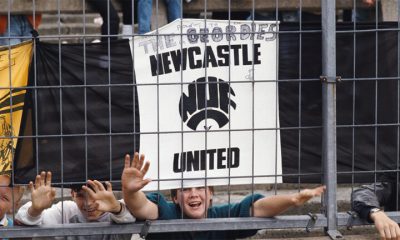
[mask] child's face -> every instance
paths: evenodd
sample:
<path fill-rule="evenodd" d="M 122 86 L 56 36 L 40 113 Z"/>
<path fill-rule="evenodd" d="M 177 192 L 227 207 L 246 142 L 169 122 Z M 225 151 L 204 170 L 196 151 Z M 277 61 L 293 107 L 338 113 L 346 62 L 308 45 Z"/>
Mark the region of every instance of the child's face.
<path fill-rule="evenodd" d="M 12 207 L 13 202 L 12 199 L 12 191 L 10 187 L 9 186 L 10 180 L 8 176 L 0 175 L 0 221 L 4 216 Z"/>
<path fill-rule="evenodd" d="M 86 218 L 89 221 L 96 221 L 104 212 L 96 210 L 95 202 L 96 201 L 92 198 L 82 190 L 78 191 L 79 192 L 71 191 L 71 192 L 74 203 L 75 202 L 82 213 Z"/>
<path fill-rule="evenodd" d="M 18 211 L 18 210 L 21 206 L 21 202 L 25 189 L 24 187 L 20 186 L 14 186 L 12 189 L 13 193 L 12 200 L 13 198 L 13 203 L 14 207 L 11 207 L 7 213 L 11 215 Z"/>
<path fill-rule="evenodd" d="M 172 200 L 176 203 L 179 204 L 184 214 L 188 217 L 194 219 L 200 219 L 206 217 L 206 212 L 208 208 L 211 204 L 212 194 L 209 187 L 208 188 L 202 187 L 198 187 L 194 188 L 177 189 L 177 193 L 175 198 Z"/>

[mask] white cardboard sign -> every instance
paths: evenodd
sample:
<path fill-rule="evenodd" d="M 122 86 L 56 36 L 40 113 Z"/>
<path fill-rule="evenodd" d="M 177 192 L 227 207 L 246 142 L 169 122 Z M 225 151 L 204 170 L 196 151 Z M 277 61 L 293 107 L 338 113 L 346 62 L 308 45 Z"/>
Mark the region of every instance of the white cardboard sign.
<path fill-rule="evenodd" d="M 147 176 L 153 180 L 144 190 L 152 190 L 200 186 L 270 183 L 281 182 L 281 176 L 273 177 L 282 173 L 277 94 L 278 23 L 274 21 L 253 22 L 249 21 L 229 21 L 193 19 L 184 19 L 175 21 L 144 36 L 138 36 L 133 39 L 133 52 L 140 113 L 140 150 L 151 163 Z"/>

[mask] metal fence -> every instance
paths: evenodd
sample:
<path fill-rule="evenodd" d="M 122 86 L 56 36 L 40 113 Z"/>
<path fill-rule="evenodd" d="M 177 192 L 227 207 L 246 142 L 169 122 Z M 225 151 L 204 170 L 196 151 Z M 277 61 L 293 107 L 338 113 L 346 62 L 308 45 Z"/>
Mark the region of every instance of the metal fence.
<path fill-rule="evenodd" d="M 353 12 L 353 18 L 362 4 L 358 1 L 332 1 L 328 0 L 316 1 L 272 1 L 250 0 L 239 3 L 233 0 L 223 1 L 192 0 L 190 3 L 181 0 L 183 17 L 196 17 L 206 21 L 216 18 L 232 21 L 243 17 L 245 12 L 251 21 L 257 21 L 257 13 L 271 20 L 285 22 L 283 11 L 291 11 L 290 16 L 295 16 L 298 20 L 293 23 L 297 28 L 292 31 L 277 31 L 278 37 L 282 34 L 294 34 L 298 36 L 299 54 L 299 74 L 297 78 L 272 80 L 278 84 L 287 83 L 297 84 L 299 90 L 297 126 L 281 127 L 267 130 L 276 131 L 296 131 L 298 147 L 297 157 L 298 171 L 294 173 L 284 173 L 270 177 L 297 177 L 296 190 L 303 187 L 302 177 L 317 175 L 321 177 L 321 181 L 327 188 L 323 196 L 321 213 L 315 213 L 308 215 L 288 215 L 271 218 L 231 218 L 192 220 L 186 219 L 153 221 L 119 225 L 108 223 L 69 224 L 34 227 L 5 227 L 0 230 L 0 238 L 59 236 L 70 236 L 135 233 L 144 236 L 148 233 L 193 231 L 300 228 L 306 229 L 323 228 L 332 239 L 343 237 L 337 228 L 344 226 L 352 226 L 368 224 L 351 213 L 338 212 L 336 192 L 338 184 L 337 176 L 350 176 L 348 183 L 352 189 L 360 185 L 356 177 L 365 174 L 372 174 L 375 182 L 379 181 L 377 176 L 381 173 L 396 173 L 398 180 L 400 120 L 399 113 L 399 85 L 400 63 L 397 63 L 397 75 L 388 77 L 380 73 L 378 57 L 380 54 L 378 46 L 380 32 L 391 32 L 398 34 L 399 26 L 383 29 L 379 27 L 382 5 L 386 4 L 385 0 L 379 1 L 370 10 L 375 16 L 369 19 L 372 23 L 369 28 L 359 29 L 357 20 L 352 21 L 353 29 L 337 30 L 338 21 L 345 21 L 344 12 Z M 86 22 L 94 12 L 92 7 L 84 8 L 87 4 L 85 0 L 67 1 L 63 0 L 41 1 L 8 0 L 0 2 L 0 6 L 6 6 L 0 13 L 10 21 L 12 14 L 29 13 L 35 16 L 43 12 L 57 22 L 54 26 L 56 33 L 39 27 L 39 37 L 35 40 L 55 42 L 59 44 L 58 52 L 63 52 L 62 44 L 66 42 L 77 42 L 84 46 L 94 39 L 124 37 L 123 35 L 110 33 L 110 26 L 107 26 L 108 34 L 99 35 L 90 31 L 91 23 Z M 321 34 L 322 52 L 320 79 L 303 77 L 301 70 L 303 65 L 301 47 L 303 43 L 301 37 L 309 34 Z M 322 110 L 321 115 L 322 125 L 302 126 L 302 88 L 309 82 L 321 82 Z M 319 173 L 303 172 L 301 166 L 305 160 L 302 156 L 302 136 L 309 128 L 320 129 L 322 136 L 321 162 L 323 167 Z M 372 154 L 374 169 L 355 171 L 355 131 L 360 128 L 371 128 L 374 133 L 374 138 Z M 375 46 L 370 51 L 375 52 L 375 63 L 374 76 L 359 76 L 356 61 L 357 37 L 364 33 L 375 34 Z M 390 126 L 396 132 L 396 169 L 380 169 L 379 164 L 378 149 L 383 147 L 378 140 L 379 129 Z M 356 105 L 356 84 L 361 81 L 370 82 L 373 94 L 372 99 L 374 122 L 360 125 L 355 117 Z M 337 37 L 343 34 L 350 34 L 354 41 L 347 44 L 353 48 L 353 76 L 343 77 L 337 70 Z M 394 89 L 396 117 L 394 122 L 380 122 L 379 114 L 389 110 L 379 104 L 379 84 L 383 81 L 392 81 L 396 89 Z M 337 125 L 337 114 L 336 109 L 338 84 L 353 88 L 352 102 L 347 103 L 351 107 L 353 116 L 350 123 Z M 351 128 L 352 134 L 351 146 L 346 146 L 353 161 L 348 163 L 349 170 L 337 170 L 337 131 Z M 34 133 L 30 136 L 11 136 L 16 139 L 40 139 L 53 137 L 61 140 L 59 152 L 63 165 L 63 142 L 70 137 L 83 137 L 86 145 L 89 137 L 104 136 L 111 142 L 111 137 L 120 134 L 134 137 L 140 133 L 135 130 L 119 133 L 92 134 L 85 132 L 74 136 L 67 136 L 62 133 L 46 136 Z M 82 22 L 77 23 L 82 32 L 69 34 L 65 32 L 65 12 L 82 17 Z M 158 19 L 166 17 L 164 4 L 155 0 L 152 28 L 161 27 L 164 23 Z M 321 29 L 307 29 L 304 24 L 310 11 L 316 13 L 316 22 L 320 22 Z M 59 90 L 62 105 L 62 92 L 68 89 L 87 89 L 91 87 L 88 83 L 78 87 L 63 85 L 60 68 L 60 85 L 51 87 Z M 61 192 L 60 200 L 64 200 L 68 194 L 67 186 L 72 183 L 62 179 L 54 185 L 59 185 Z M 44 87 L 35 85 L 24 88 L 38 96 Z M 109 92 L 107 101 L 111 101 L 111 80 L 105 84 L 96 87 L 105 87 Z M 121 180 L 110 171 L 109 180 L 117 185 Z M 248 193 L 257 192 L 257 184 L 246 186 Z M 400 214 L 391 211 L 388 215 L 400 223 Z M 229 203 L 233 187 L 229 184 L 225 186 Z M 163 143 L 160 139 L 162 131 L 153 133 L 158 139 L 158 149 Z M 125 85 L 121 84 L 116 87 L 137 88 L 135 82 Z M 133 28 L 130 38 L 138 35 L 135 23 L 131 23 Z M 131 13 L 134 19 L 137 12 L 136 5 L 132 4 Z M 275 193 L 278 193 L 279 182 L 271 185 Z M 209 137 L 207 131 L 203 131 L 205 146 Z M 393 6 L 400 10 L 400 3 L 393 1 Z M 106 1 L 108 6 L 107 13 L 110 17 L 110 1 Z M 111 158 L 113 148 L 111 143 L 108 146 Z M 253 126 L 249 131 L 255 132 L 260 131 Z M 108 73 L 111 77 L 110 62 L 108 62 Z M 182 130 L 175 133 L 183 135 L 187 132 Z M 113 120 L 110 113 L 109 124 L 110 128 Z M 12 36 L 5 36 L 1 39 L 12 39 Z M 57 114 L 63 119 L 63 110 Z M 174 85 L 183 86 L 178 80 Z M 177 35 L 184 36 L 183 32 L 176 32 Z M 399 48 L 396 48 L 397 56 L 400 56 Z M 85 172 L 88 180 L 91 172 Z M 159 178 L 155 181 L 161 182 L 166 180 Z M 10 139 L 6 135 L 0 139 Z M 35 157 L 40 163 L 40 155 Z M 160 125 L 157 112 L 157 125 Z M 89 165 L 86 156 L 85 165 Z M 82 185 L 86 182 L 74 182 Z M 229 128 L 228 133 L 235 132 Z M 9 87 L 10 92 L 16 89 Z M 154 84 L 158 88 L 162 84 Z M 253 108 L 253 114 L 258 110 Z M 156 111 L 160 111 L 159 104 Z M 400 22 L 396 17 L 395 22 Z M 10 112 L 12 103 L 11 97 Z"/>

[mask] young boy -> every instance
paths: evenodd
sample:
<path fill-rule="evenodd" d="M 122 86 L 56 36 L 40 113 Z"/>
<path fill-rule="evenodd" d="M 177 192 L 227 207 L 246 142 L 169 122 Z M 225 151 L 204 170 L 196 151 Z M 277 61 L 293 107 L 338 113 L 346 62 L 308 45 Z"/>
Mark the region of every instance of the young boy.
<path fill-rule="evenodd" d="M 20 191 L 17 191 L 18 187 L 15 188 L 14 195 L 12 188 L 8 185 L 10 185 L 10 177 L 7 175 L 0 175 L 0 226 L 12 226 L 13 224 L 12 218 L 8 217 L 6 214 L 12 210 L 14 201 L 13 200 L 17 197 L 16 194 Z"/>
<path fill-rule="evenodd" d="M 103 222 L 108 222 L 113 221 L 117 223 L 123 223 L 134 222 L 135 218 L 127 210 L 123 201 L 118 201 L 113 194 L 111 184 L 108 182 L 106 183 L 107 189 L 97 180 L 91 181 L 90 179 L 88 182 L 89 187 L 85 186 L 80 187 L 74 186 L 71 190 L 72 201 L 63 201 L 53 205 L 55 194 L 55 189 L 51 187 L 51 172 L 41 172 L 41 174 L 36 176 L 35 183 L 30 182 L 29 187 L 31 191 L 31 197 L 32 201 L 25 204 L 19 209 L 15 218 L 24 225 L 42 225 L 68 223 Z M 130 239 L 131 235 L 96 235 L 80 237 L 79 239 Z"/>
<path fill-rule="evenodd" d="M 143 178 L 149 169 L 149 162 L 144 163 L 144 154 L 139 157 L 138 153 L 135 153 L 132 163 L 129 155 L 125 155 L 125 164 L 121 179 L 124 198 L 125 203 L 133 215 L 137 218 L 142 220 L 147 219 L 153 220 L 158 218 L 164 220 L 186 218 L 192 219 L 211 218 L 244 217 L 272 217 L 278 215 L 292 206 L 300 206 L 310 199 L 315 196 L 320 196 L 326 187 L 322 186 L 312 189 L 306 189 L 298 193 L 290 195 L 279 195 L 268 197 L 256 194 L 245 197 L 241 202 L 233 204 L 228 204 L 220 206 L 211 206 L 213 192 L 211 187 L 200 187 L 186 188 L 173 190 L 172 198 L 173 202 L 169 202 L 160 194 L 150 194 L 146 196 L 141 190 L 145 186 L 151 181 Z M 258 231 L 254 230 L 233 231 L 213 231 L 190 233 L 192 232 L 175 232 L 159 234 L 148 234 L 147 239 L 232 239 L 248 237 L 253 235 Z"/>

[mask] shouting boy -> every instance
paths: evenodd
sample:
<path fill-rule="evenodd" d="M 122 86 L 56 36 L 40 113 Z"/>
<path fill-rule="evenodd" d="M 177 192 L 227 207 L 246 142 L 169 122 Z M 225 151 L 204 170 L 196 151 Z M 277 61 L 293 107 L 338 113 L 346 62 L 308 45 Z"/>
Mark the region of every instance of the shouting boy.
<path fill-rule="evenodd" d="M 137 219 L 146 220 L 146 219 L 153 220 L 157 219 L 164 220 L 186 218 L 191 219 L 214 218 L 241 217 L 273 217 L 293 206 L 300 206 L 315 196 L 320 196 L 326 187 L 322 186 L 312 189 L 306 189 L 298 193 L 290 195 L 278 195 L 269 197 L 265 197 L 259 194 L 255 194 L 245 197 L 241 202 L 233 204 L 228 204 L 220 206 L 211 206 L 213 192 L 211 187 L 198 187 L 178 189 L 172 191 L 172 198 L 173 202 L 168 202 L 161 194 L 155 193 L 146 195 L 140 190 L 150 182 L 150 179 L 143 179 L 149 168 L 149 162 L 144 162 L 144 155 L 139 156 L 136 152 L 132 162 L 129 155 L 125 155 L 125 163 L 122 175 L 122 188 L 125 202 L 130 211 Z M 232 239 L 248 237 L 253 235 L 258 231 L 254 230 L 243 230 L 241 231 L 213 231 L 190 233 L 192 232 L 176 232 L 157 234 L 148 234 L 147 239 Z"/>

